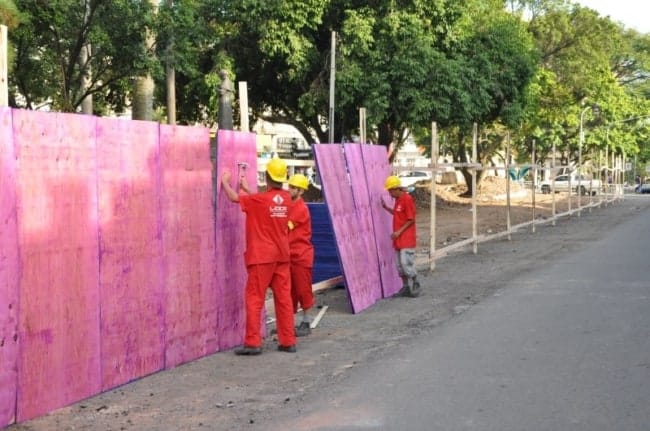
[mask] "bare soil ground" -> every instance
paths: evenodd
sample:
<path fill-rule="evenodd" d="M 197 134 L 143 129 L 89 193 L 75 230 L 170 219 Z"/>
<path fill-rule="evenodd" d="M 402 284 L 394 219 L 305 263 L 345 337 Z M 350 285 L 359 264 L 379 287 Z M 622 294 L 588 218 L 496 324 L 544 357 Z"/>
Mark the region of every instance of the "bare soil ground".
<path fill-rule="evenodd" d="M 215 354 L 165 372 L 161 372 L 59 410 L 41 418 L 7 428 L 12 431 L 63 430 L 263 430 L 267 420 L 280 410 L 300 413 L 303 396 L 314 391 L 327 391 L 356 370 L 388 353 L 409 354 L 401 347 L 404 342 L 420 336 L 430 336 L 473 305 L 498 292 L 509 279 L 579 248 L 583 242 L 598 240 L 613 224 L 623 223 L 642 212 L 650 215 L 650 199 L 624 200 L 560 219 L 554 226 L 549 223 L 540 225 L 534 234 L 529 228 L 521 229 L 509 240 L 502 238 L 480 244 L 477 255 L 465 249 L 438 260 L 434 273 L 421 268 L 422 295 L 418 299 L 396 298 L 383 300 L 358 315 L 351 314 L 344 288 L 333 288 L 317 292 L 317 305 L 329 307 L 319 325 L 310 336 L 299 339 L 297 354 L 277 352 L 274 336 L 265 341 L 263 355 L 255 357 L 237 357 L 230 351 Z M 468 200 L 458 197 L 458 186 L 439 186 L 436 221 L 439 246 L 471 235 L 471 214 Z M 500 186 L 496 185 L 491 196 L 484 189 L 478 211 L 481 232 L 504 230 L 506 207 Z M 429 245 L 429 210 L 425 196 L 427 192 L 417 190 L 416 195 L 420 207 L 417 220 L 420 246 L 424 253 Z M 532 219 L 531 195 L 522 194 L 522 198 L 512 201 L 512 225 Z M 549 217 L 552 196 L 537 195 L 536 217 Z M 558 213 L 566 210 L 568 197 L 557 195 Z"/>

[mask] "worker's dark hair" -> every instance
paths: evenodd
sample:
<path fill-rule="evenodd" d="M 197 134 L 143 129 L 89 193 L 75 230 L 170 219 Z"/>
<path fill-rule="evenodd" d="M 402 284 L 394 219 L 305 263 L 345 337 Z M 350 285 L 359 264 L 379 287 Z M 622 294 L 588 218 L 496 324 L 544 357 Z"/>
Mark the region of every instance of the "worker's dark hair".
<path fill-rule="evenodd" d="M 278 182 L 273 180 L 268 172 L 266 172 L 266 183 L 269 188 L 272 188 L 279 189 L 283 188 L 283 184 L 282 182 Z"/>

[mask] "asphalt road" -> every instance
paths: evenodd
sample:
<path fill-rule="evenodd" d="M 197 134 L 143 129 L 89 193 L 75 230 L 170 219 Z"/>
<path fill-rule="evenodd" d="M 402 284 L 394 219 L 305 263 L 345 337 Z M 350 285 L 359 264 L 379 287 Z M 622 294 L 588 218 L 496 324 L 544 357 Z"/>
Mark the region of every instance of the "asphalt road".
<path fill-rule="evenodd" d="M 263 424 L 265 430 L 423 430 L 470 430 L 493 431 L 527 430 L 646 431 L 650 429 L 650 211 L 644 210 L 594 241 L 587 241 L 570 254 L 562 254 L 560 259 L 546 259 L 544 266 L 511 279 L 497 293 L 456 318 L 419 337 L 413 338 L 397 352 L 356 371 L 335 387 L 306 398 L 296 411 Z"/>

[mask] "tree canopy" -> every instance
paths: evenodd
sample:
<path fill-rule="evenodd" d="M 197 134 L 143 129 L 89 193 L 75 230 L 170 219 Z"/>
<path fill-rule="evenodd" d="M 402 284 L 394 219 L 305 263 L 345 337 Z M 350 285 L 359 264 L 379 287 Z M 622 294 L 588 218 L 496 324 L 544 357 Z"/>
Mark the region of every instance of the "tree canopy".
<path fill-rule="evenodd" d="M 161 2 L 155 14 L 150 1 L 128 0 L 0 0 L 0 19 L 12 24 L 11 105 L 34 109 L 44 105 L 56 110 L 76 112 L 86 95 L 93 94 L 96 114 L 122 111 L 131 104 L 134 79 L 151 74 L 157 81 L 156 108 L 165 111 L 164 65 L 175 68 L 178 123 L 214 125 L 218 111 L 218 88 L 224 71 L 232 81 L 246 81 L 252 117 L 295 125 L 309 142 L 328 140 L 329 78 L 332 49 L 336 52 L 335 141 L 352 140 L 359 134 L 358 109 L 366 107 L 370 142 L 397 148 L 410 136 L 427 146 L 431 121 L 436 121 L 445 139 L 445 149 L 458 161 L 466 161 L 472 125 L 477 123 L 480 133 L 479 159 L 487 161 L 501 149 L 507 134 L 512 137 L 514 154 L 527 160 L 534 140 L 540 157 L 550 154 L 553 144 L 562 149 L 563 162 L 570 163 L 577 158 L 581 118 L 586 131 L 583 153 L 588 157 L 604 150 L 625 152 L 647 161 L 648 123 L 629 120 L 649 115 L 650 35 L 638 33 L 567 0 L 403 0 L 288 0 L 277 2 L 262 0 L 178 0 Z M 598 118 L 585 109 L 593 105 L 600 106 Z M 337 34 L 336 45 L 331 47 L 331 32 Z M 87 60 L 82 54 L 84 47 L 90 47 Z"/>

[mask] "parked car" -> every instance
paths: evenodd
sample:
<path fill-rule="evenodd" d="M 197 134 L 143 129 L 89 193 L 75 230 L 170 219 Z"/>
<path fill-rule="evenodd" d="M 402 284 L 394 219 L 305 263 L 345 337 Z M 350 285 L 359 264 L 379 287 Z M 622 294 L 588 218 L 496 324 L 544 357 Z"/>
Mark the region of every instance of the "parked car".
<path fill-rule="evenodd" d="M 646 184 L 641 184 L 637 190 L 637 193 L 644 194 L 650 194 L 650 183 L 644 183 Z"/>
<path fill-rule="evenodd" d="M 540 189 L 543 194 L 549 194 L 552 190 L 556 192 L 568 192 L 571 186 L 571 192 L 579 193 L 582 195 L 596 195 L 600 193 L 601 184 L 599 180 L 593 179 L 589 179 L 585 176 L 571 175 L 560 175 L 556 177 L 554 182 L 550 180 L 541 181 Z"/>
<path fill-rule="evenodd" d="M 418 181 L 427 181 L 431 180 L 432 176 L 430 172 L 424 171 L 409 171 L 407 172 L 403 172 L 397 175 L 401 179 L 402 187 L 408 188 L 415 185 Z"/>

